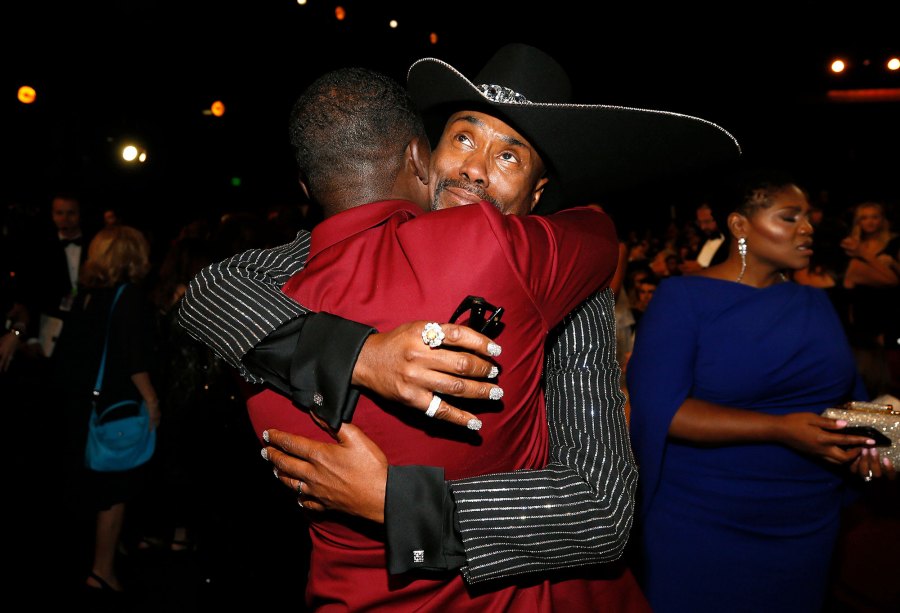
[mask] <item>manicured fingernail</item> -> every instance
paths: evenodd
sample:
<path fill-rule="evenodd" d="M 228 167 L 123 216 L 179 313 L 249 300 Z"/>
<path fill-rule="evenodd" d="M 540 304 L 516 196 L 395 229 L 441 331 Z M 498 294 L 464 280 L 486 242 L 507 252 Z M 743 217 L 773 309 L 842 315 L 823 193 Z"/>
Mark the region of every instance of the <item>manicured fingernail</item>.
<path fill-rule="evenodd" d="M 262 448 L 260 453 L 263 458 L 263 459 L 268 460 L 267 448 Z"/>
<path fill-rule="evenodd" d="M 848 422 L 845 420 L 840 419 L 836 420 L 836 426 L 840 428 L 842 428 L 846 426 Z"/>
<path fill-rule="evenodd" d="M 499 373 L 499 370 L 497 366 L 492 366 L 490 371 L 487 376 L 487 378 L 492 379 L 497 377 Z"/>
<path fill-rule="evenodd" d="M 497 343 L 490 342 L 487 347 L 487 351 L 489 355 L 495 357 L 501 355 L 502 349 Z"/>
<path fill-rule="evenodd" d="M 867 445 L 875 445 L 876 443 L 877 442 L 873 439 L 867 439 L 866 442 Z M 874 448 L 873 451 L 874 452 L 875 452 Z"/>
<path fill-rule="evenodd" d="M 481 429 L 482 425 L 482 421 L 476 418 L 472 418 L 467 423 L 467 428 L 473 431 L 477 431 Z"/>
<path fill-rule="evenodd" d="M 264 430 L 262 434 L 262 437 L 264 441 L 268 443 L 269 441 L 269 435 L 267 430 Z"/>
<path fill-rule="evenodd" d="M 887 457 L 886 457 L 882 459 L 882 464 L 886 467 L 891 467 L 892 464 L 889 458 Z"/>
<path fill-rule="evenodd" d="M 504 394 L 503 389 L 499 387 L 493 387 L 489 392 L 489 398 L 492 400 L 499 400 L 503 398 Z"/>

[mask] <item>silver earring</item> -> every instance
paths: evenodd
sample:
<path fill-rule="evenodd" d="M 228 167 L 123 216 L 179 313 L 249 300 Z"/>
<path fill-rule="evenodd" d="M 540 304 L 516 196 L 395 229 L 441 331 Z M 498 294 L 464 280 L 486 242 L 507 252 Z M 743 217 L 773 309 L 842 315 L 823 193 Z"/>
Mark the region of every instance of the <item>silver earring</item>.
<path fill-rule="evenodd" d="M 738 240 L 738 252 L 740 256 L 741 260 L 741 269 L 736 281 L 740 283 L 744 275 L 746 267 L 747 242 L 745 237 L 740 237 Z"/>

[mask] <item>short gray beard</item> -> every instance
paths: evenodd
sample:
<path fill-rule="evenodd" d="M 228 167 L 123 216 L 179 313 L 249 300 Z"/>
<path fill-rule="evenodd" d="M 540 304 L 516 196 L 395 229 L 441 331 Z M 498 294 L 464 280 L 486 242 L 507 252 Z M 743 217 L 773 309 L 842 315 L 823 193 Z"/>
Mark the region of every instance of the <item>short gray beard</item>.
<path fill-rule="evenodd" d="M 476 184 L 448 178 L 440 180 L 436 183 L 431 204 L 431 211 L 439 210 L 439 196 L 445 190 L 452 187 L 462 189 L 474 195 L 477 199 L 486 201 L 502 212 L 504 211 L 500 203 L 494 198 L 487 194 L 483 188 Z"/>

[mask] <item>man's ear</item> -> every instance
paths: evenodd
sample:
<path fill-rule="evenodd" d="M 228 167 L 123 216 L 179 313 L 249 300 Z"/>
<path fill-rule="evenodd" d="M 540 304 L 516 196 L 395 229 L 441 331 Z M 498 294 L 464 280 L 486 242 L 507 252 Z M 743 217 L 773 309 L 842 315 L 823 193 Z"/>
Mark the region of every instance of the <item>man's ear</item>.
<path fill-rule="evenodd" d="M 416 176 L 418 177 L 422 184 L 427 185 L 429 182 L 429 174 L 431 150 L 427 139 L 419 137 L 415 137 L 407 144 L 407 152 L 408 162 L 411 163 Z"/>
<path fill-rule="evenodd" d="M 530 212 L 534 212 L 533 211 L 539 202 L 547 183 L 549 182 L 549 177 L 542 177 L 537 182 L 531 196 L 532 200 L 530 208 Z"/>

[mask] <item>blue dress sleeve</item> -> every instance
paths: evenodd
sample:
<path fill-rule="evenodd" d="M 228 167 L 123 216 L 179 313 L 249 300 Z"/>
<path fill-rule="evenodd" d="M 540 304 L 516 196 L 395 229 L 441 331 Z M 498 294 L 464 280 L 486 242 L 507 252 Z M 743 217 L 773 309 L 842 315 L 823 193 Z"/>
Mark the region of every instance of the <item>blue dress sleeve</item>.
<path fill-rule="evenodd" d="M 699 318 L 693 305 L 689 291 L 682 279 L 672 278 L 661 282 L 638 325 L 633 351 L 627 366 L 626 379 L 631 406 L 630 427 L 633 448 L 641 475 L 639 482 L 643 509 L 649 504 L 658 481 L 669 428 L 674 415 L 692 391 L 697 345 Z"/>

